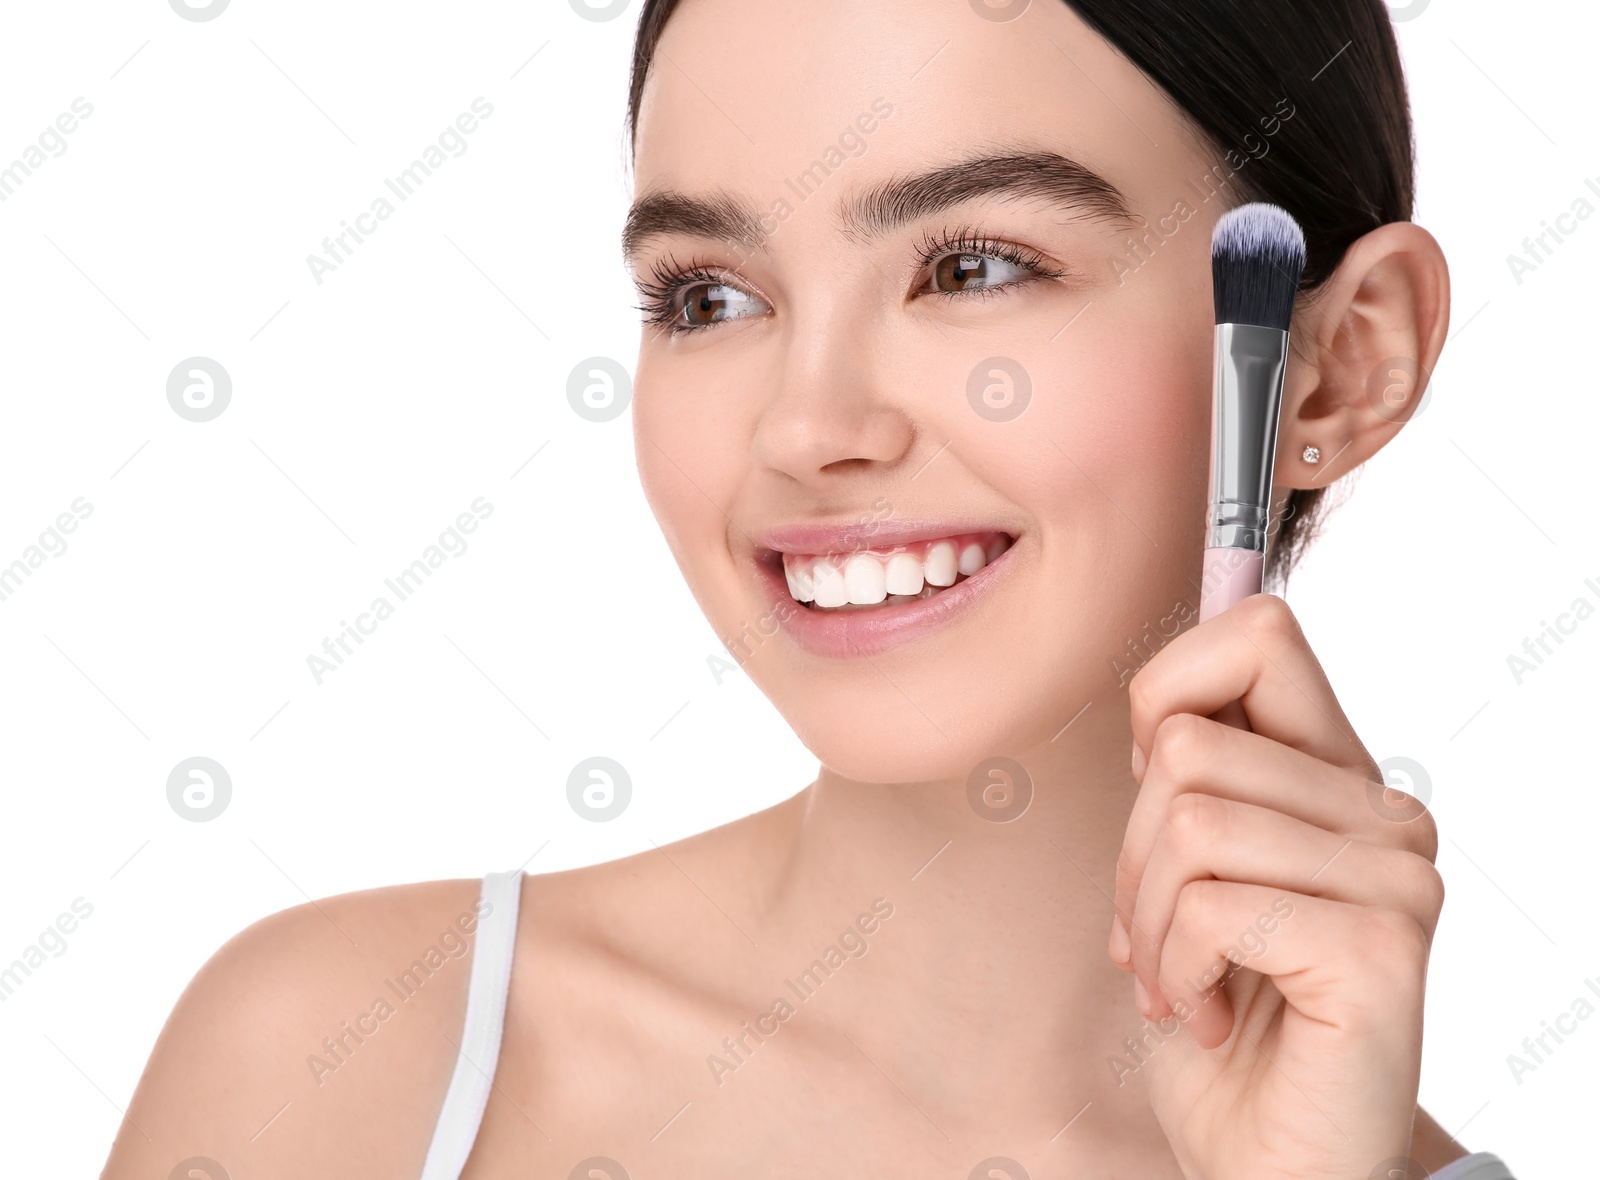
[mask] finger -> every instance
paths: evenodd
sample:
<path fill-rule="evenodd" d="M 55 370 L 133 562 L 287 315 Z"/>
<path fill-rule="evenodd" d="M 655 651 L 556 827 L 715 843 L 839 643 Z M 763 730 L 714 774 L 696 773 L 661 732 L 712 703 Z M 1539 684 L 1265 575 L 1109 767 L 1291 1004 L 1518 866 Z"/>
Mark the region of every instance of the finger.
<path fill-rule="evenodd" d="M 1388 909 L 1352 905 L 1258 885 L 1209 880 L 1189 883 L 1180 893 L 1172 927 L 1162 948 L 1158 982 L 1176 1014 L 1204 1048 L 1214 1048 L 1231 1036 L 1234 1013 L 1220 984 L 1231 963 L 1268 975 L 1306 1028 L 1296 1030 L 1311 1052 L 1348 1053 L 1350 1045 L 1390 1038 L 1408 1017 L 1419 1027 L 1429 946 L 1424 931 L 1410 917 Z M 1262 935 L 1259 945 L 1247 937 L 1251 929 Z"/>
<path fill-rule="evenodd" d="M 1181 893 L 1193 881 L 1216 880 L 1262 886 L 1354 905 L 1391 909 L 1409 916 L 1432 939 L 1443 902 L 1443 880 L 1430 862 L 1410 852 L 1355 841 L 1269 809 L 1200 793 L 1186 793 L 1173 802 L 1132 906 L 1132 967 L 1161 1019 L 1173 1014 L 1158 981 L 1162 945 L 1168 937 Z M 1248 932 L 1240 936 L 1255 944 L 1263 941 L 1260 933 Z"/>
<path fill-rule="evenodd" d="M 1248 717 L 1241 703 L 1237 700 L 1231 700 L 1210 716 L 1214 719 L 1229 726 L 1243 730 L 1247 730 L 1251 728 Z"/>
<path fill-rule="evenodd" d="M 1331 763 L 1352 769 L 1369 767 L 1373 760 L 1358 740 L 1294 616 L 1281 597 L 1260 593 L 1173 639 L 1129 683 L 1130 713 L 1135 745 L 1147 760 L 1155 733 L 1165 718 L 1180 712 L 1208 717 L 1236 699 L 1241 703 L 1251 730 Z"/>
<path fill-rule="evenodd" d="M 1301 821 L 1354 840 L 1404 849 L 1432 861 L 1438 850 L 1437 826 L 1424 807 L 1400 807 L 1399 794 L 1384 784 L 1374 770 L 1372 779 L 1335 766 L 1264 736 L 1232 728 L 1207 718 L 1182 713 L 1169 716 L 1157 731 L 1152 745 L 1150 763 L 1130 815 L 1117 865 L 1114 905 L 1126 924 L 1151 850 L 1174 801 L 1186 792 L 1200 792 L 1276 810 Z M 1395 822 L 1396 815 L 1407 817 L 1410 822 Z"/>

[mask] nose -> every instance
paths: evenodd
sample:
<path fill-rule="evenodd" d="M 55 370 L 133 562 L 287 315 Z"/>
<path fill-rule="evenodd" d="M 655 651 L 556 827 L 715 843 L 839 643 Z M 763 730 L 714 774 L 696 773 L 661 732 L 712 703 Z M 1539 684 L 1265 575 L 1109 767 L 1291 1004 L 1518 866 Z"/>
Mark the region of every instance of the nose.
<path fill-rule="evenodd" d="M 762 465 L 815 489 L 827 489 L 864 472 L 889 471 L 907 461 L 919 432 L 893 388 L 894 375 L 886 371 L 873 346 L 870 318 L 841 308 L 830 314 L 798 315 L 791 322 L 787 343 L 775 377 L 776 387 L 760 418 L 754 438 L 755 458 Z"/>

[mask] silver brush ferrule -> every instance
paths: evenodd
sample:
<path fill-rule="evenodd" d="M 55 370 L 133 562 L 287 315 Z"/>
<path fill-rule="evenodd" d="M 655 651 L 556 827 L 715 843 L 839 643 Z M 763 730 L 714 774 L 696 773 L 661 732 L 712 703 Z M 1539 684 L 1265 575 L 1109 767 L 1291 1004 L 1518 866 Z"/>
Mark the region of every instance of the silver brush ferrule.
<path fill-rule="evenodd" d="M 1249 324 L 1224 323 L 1216 326 L 1210 506 L 1206 547 L 1240 549 L 1266 552 L 1278 423 L 1286 367 L 1288 332 Z"/>

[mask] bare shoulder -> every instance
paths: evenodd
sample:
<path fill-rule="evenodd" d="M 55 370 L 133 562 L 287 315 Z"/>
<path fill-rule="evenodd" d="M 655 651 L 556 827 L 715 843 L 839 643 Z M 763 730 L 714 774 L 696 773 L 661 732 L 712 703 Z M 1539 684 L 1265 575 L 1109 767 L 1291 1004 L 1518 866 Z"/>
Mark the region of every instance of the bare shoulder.
<path fill-rule="evenodd" d="M 194 977 L 175 1005 L 151 1053 L 103 1172 L 103 1180 L 169 1176 L 181 1161 L 199 1158 L 218 1162 L 230 1174 L 266 1179 L 314 1174 L 417 1175 L 457 1054 L 478 919 L 480 881 L 474 878 L 399 885 L 345 894 L 286 909 L 248 926 L 217 950 Z"/>

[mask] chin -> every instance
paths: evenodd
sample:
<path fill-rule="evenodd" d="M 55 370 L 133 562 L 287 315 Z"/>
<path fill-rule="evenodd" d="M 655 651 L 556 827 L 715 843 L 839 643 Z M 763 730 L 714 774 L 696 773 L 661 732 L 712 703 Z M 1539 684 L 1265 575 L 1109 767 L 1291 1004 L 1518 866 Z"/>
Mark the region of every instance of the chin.
<path fill-rule="evenodd" d="M 1026 752 L 1048 742 L 1088 699 L 1082 676 L 1074 675 L 1071 657 L 1046 665 L 1041 653 L 1052 650 L 1065 654 L 1076 645 L 1033 633 L 1017 617 L 986 629 L 978 619 L 966 634 L 897 654 L 896 658 L 823 663 L 782 641 L 759 654 L 745 669 L 808 749 L 829 770 L 847 779 L 867 783 L 911 783 L 965 779 L 982 761 L 999 756 L 1023 759 Z M 1102 674 L 1099 692 L 1111 686 Z"/>

